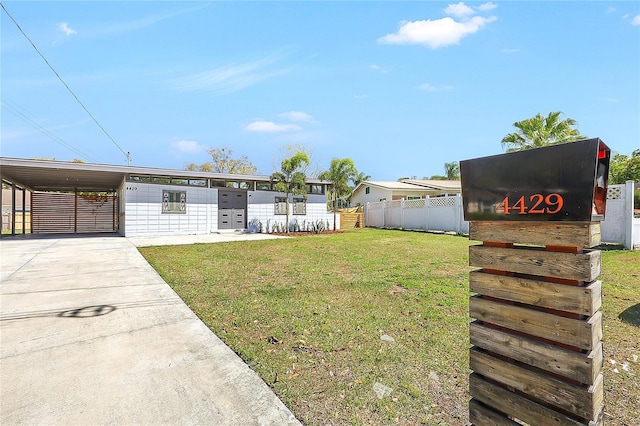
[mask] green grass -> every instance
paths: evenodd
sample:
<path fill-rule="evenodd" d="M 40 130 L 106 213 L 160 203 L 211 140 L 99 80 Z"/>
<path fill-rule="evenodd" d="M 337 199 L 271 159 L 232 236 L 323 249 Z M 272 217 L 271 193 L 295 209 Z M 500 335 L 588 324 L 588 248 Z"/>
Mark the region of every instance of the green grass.
<path fill-rule="evenodd" d="M 140 251 L 202 320 L 264 379 L 300 420 L 307 424 L 442 424 L 461 425 L 468 422 L 468 271 L 468 240 L 462 237 L 409 232 L 365 229 L 341 234 L 312 236 L 291 239 L 145 248 Z M 634 354 L 640 356 L 640 324 L 619 318 L 620 313 L 640 302 L 640 252 L 605 251 L 603 257 L 605 336 L 605 395 L 610 424 L 637 424 L 640 385 L 637 378 L 640 364 L 631 361 Z M 378 399 L 372 388 L 378 382 L 394 389 L 390 396 Z M 614 373 L 609 359 L 616 359 L 619 373 Z M 396 340 L 390 343 L 380 340 L 384 333 Z M 629 372 L 620 368 L 623 362 L 629 362 Z"/>

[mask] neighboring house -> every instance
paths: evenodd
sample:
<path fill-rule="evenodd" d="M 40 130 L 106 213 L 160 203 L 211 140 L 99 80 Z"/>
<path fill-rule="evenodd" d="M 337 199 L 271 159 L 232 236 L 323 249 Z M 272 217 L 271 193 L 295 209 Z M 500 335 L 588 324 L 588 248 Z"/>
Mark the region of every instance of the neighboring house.
<path fill-rule="evenodd" d="M 21 193 L 25 188 L 30 195 L 31 227 L 33 233 L 69 233 L 112 232 L 127 236 L 143 236 L 181 234 L 203 234 L 225 230 L 242 230 L 265 231 L 268 223 L 271 230 L 276 223 L 284 226 L 286 215 L 285 195 L 274 190 L 269 176 L 222 174 L 180 170 L 6 158 L 0 158 L 0 169 L 3 183 L 18 190 L 8 192 Z M 308 193 L 306 197 L 294 196 L 290 206 L 290 222 L 301 226 L 323 221 L 333 228 L 333 214 L 326 211 L 326 181 L 307 179 Z M 16 213 L 23 210 L 21 199 L 15 208 Z M 3 196 L 3 204 L 7 203 Z"/>
<path fill-rule="evenodd" d="M 350 206 L 363 206 L 370 202 L 389 201 L 405 199 L 405 200 L 425 198 L 427 196 L 440 196 L 457 194 L 461 193 L 461 185 L 460 181 L 441 180 L 427 180 L 403 179 L 399 181 L 365 181 L 360 183 L 353 191 L 350 197 Z"/>

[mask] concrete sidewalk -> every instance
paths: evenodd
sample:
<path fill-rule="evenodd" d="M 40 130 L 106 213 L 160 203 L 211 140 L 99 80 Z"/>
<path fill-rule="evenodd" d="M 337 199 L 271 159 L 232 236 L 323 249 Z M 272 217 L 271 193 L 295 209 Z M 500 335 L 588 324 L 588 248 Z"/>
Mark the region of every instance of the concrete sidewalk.
<path fill-rule="evenodd" d="M 28 424 L 117 424 L 300 425 L 298 421 L 259 377 L 200 321 L 144 259 L 129 239 L 112 236 L 63 238 L 7 238 L 0 240 L 0 337 L 1 341 L 0 368 L 0 425 Z"/>

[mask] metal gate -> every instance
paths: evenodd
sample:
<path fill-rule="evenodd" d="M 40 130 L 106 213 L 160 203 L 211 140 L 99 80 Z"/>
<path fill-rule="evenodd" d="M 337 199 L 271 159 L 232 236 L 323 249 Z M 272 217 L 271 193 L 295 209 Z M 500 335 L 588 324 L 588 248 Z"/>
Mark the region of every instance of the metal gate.
<path fill-rule="evenodd" d="M 223 188 L 218 189 L 218 229 L 246 229 L 247 192 L 246 190 Z"/>
<path fill-rule="evenodd" d="M 37 192 L 33 192 L 32 197 L 32 233 L 80 233 L 117 232 L 117 197 L 113 195 L 38 192 Z"/>

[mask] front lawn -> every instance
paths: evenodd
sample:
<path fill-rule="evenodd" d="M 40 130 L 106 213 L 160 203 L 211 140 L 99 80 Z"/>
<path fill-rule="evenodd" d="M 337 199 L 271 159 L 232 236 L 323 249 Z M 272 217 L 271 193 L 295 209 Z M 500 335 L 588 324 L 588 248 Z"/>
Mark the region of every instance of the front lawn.
<path fill-rule="evenodd" d="M 142 248 L 141 252 L 200 318 L 262 377 L 302 422 L 309 425 L 346 424 L 439 424 L 463 425 L 468 422 L 468 275 L 468 240 L 463 237 L 410 232 L 365 229 L 346 233 L 273 240 Z M 640 322 L 635 320 L 633 306 L 640 303 L 640 252 L 605 251 L 603 257 L 605 360 L 605 399 L 609 424 L 638 424 L 640 400 L 640 360 Z M 626 310 L 628 314 L 623 321 L 617 317 Z"/>

